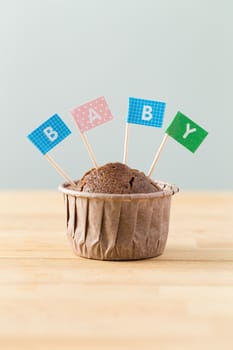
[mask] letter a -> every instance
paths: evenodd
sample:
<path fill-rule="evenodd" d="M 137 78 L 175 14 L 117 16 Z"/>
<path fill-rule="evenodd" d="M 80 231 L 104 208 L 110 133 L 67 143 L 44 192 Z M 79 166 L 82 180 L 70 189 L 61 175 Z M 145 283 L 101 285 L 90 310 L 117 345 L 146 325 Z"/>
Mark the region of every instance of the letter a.
<path fill-rule="evenodd" d="M 89 109 L 89 114 L 88 116 L 90 123 L 94 123 L 92 122 L 96 120 L 96 119 L 101 120 L 101 116 L 92 108 Z"/>
<path fill-rule="evenodd" d="M 54 141 L 58 138 L 58 134 L 52 127 L 48 127 L 43 130 L 43 131 L 46 136 L 49 140 L 53 142 Z"/>
<path fill-rule="evenodd" d="M 144 105 L 143 107 L 142 116 L 142 120 L 149 121 L 153 118 L 152 112 L 152 108 L 153 107 Z"/>
<path fill-rule="evenodd" d="M 188 135 L 196 131 L 197 129 L 196 128 L 190 129 L 190 125 L 191 124 L 187 123 L 186 128 L 185 134 L 182 136 L 185 140 L 188 136 Z"/>

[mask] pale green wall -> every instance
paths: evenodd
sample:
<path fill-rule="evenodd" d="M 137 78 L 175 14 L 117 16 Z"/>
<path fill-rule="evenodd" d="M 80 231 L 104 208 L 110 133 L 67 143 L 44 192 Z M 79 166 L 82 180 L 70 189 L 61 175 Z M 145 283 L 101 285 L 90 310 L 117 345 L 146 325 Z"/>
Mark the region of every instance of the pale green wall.
<path fill-rule="evenodd" d="M 27 134 L 55 112 L 60 114 L 73 131 L 72 135 L 50 153 L 72 177 L 77 178 L 92 166 L 67 109 L 102 95 L 106 96 L 116 120 L 89 132 L 88 137 L 94 149 L 99 163 L 121 160 L 123 155 L 124 124 L 128 95 L 167 101 L 164 127 L 179 109 L 210 132 L 208 138 L 194 155 L 172 140 L 168 143 L 153 177 L 175 183 L 183 189 L 232 189 L 232 130 L 233 126 L 232 105 L 232 18 L 233 2 L 226 0 L 159 0 L 91 0 L 8 0 L 0 2 L 0 104 L 1 128 L 1 161 L 0 188 L 56 188 L 61 179 L 26 138 Z M 132 126 L 130 136 L 129 165 L 147 171 L 165 130 L 136 126 Z"/>

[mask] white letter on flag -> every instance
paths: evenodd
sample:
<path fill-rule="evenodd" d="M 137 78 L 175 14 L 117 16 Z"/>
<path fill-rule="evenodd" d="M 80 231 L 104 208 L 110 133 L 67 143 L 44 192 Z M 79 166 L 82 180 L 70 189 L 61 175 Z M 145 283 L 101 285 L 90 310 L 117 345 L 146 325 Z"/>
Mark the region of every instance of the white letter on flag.
<path fill-rule="evenodd" d="M 58 134 L 52 127 L 48 127 L 43 130 L 44 134 L 48 137 L 49 140 L 53 142 L 54 141 L 58 138 Z"/>
<path fill-rule="evenodd" d="M 152 119 L 153 117 L 152 112 L 152 108 L 153 107 L 144 105 L 143 108 L 142 116 L 142 120 L 144 120 L 148 121 Z"/>
<path fill-rule="evenodd" d="M 97 119 L 101 120 L 101 117 L 94 109 L 90 108 L 89 110 L 89 114 L 88 116 L 90 123 L 94 123 L 92 122 Z"/>
<path fill-rule="evenodd" d="M 196 131 L 196 128 L 190 129 L 190 125 L 188 122 L 186 126 L 186 131 L 184 135 L 183 136 L 184 140 L 185 139 L 189 136 L 188 135 Z"/>

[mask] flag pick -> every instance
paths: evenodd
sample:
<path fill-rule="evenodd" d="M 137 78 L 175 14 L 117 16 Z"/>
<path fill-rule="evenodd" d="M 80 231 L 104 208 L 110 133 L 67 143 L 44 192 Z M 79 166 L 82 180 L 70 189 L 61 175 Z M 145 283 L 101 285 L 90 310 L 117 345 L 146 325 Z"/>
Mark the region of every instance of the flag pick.
<path fill-rule="evenodd" d="M 208 135 L 208 132 L 189 118 L 185 115 L 178 111 L 175 117 L 170 124 L 166 130 L 166 133 L 193 153 L 197 150 L 200 145 Z"/>
<path fill-rule="evenodd" d="M 131 97 L 129 97 L 128 104 L 128 112 L 126 125 L 125 132 L 124 153 L 123 158 L 123 163 L 126 164 L 128 156 L 128 151 L 129 129 L 129 124 L 137 124 L 141 125 L 161 128 L 162 127 L 164 115 L 166 104 L 163 102 L 142 99 Z"/>
<path fill-rule="evenodd" d="M 63 121 L 57 113 L 43 123 L 28 135 L 28 138 L 34 145 L 44 156 L 62 177 L 67 181 L 74 186 L 77 186 L 73 181 L 48 153 L 52 149 L 58 144 L 71 134 L 70 130 Z"/>
<path fill-rule="evenodd" d="M 156 164 L 165 145 L 167 141 L 169 136 L 171 137 L 181 144 L 193 153 L 197 150 L 208 134 L 208 132 L 196 123 L 181 112 L 177 112 L 176 116 L 174 118 L 166 130 L 165 135 L 159 148 L 157 152 L 148 173 L 149 178 L 151 176 L 154 170 Z"/>
<path fill-rule="evenodd" d="M 113 119 L 113 117 L 108 105 L 104 97 L 103 96 L 98 98 L 80 106 L 74 108 L 70 110 L 70 112 L 80 133 L 83 142 L 87 150 L 91 160 L 95 168 L 98 168 L 98 166 L 95 155 L 91 146 L 87 138 L 85 133 L 89 130 L 102 124 Z"/>

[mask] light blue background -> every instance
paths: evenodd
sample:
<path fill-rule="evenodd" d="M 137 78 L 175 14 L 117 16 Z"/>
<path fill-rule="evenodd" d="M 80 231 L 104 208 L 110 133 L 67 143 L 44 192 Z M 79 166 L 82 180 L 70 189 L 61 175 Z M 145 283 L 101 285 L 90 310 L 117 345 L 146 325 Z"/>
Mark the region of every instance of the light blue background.
<path fill-rule="evenodd" d="M 194 155 L 173 140 L 169 140 L 154 174 L 155 178 L 175 183 L 182 189 L 212 189 L 223 190 L 232 189 L 232 131 L 233 127 L 232 106 L 232 36 L 232 2 L 227 0 L 140 0 L 39 0 L 9 0 L 0 2 L 0 78 L 1 156 L 0 184 L 2 189 L 47 188 L 55 189 L 62 179 L 44 158 L 29 142 L 26 135 L 51 115 L 59 113 L 73 133 L 50 153 L 72 178 L 78 178 L 92 165 L 68 110 L 73 107 L 102 95 L 106 97 L 114 116 L 115 120 L 90 131 L 87 136 L 95 152 L 97 161 L 101 164 L 111 161 L 123 161 L 124 124 L 127 111 L 128 95 L 167 102 L 163 129 L 159 129 L 133 125 L 130 130 L 129 155 L 129 165 L 147 172 L 167 126 L 178 109 L 209 131 L 209 136 Z"/>

